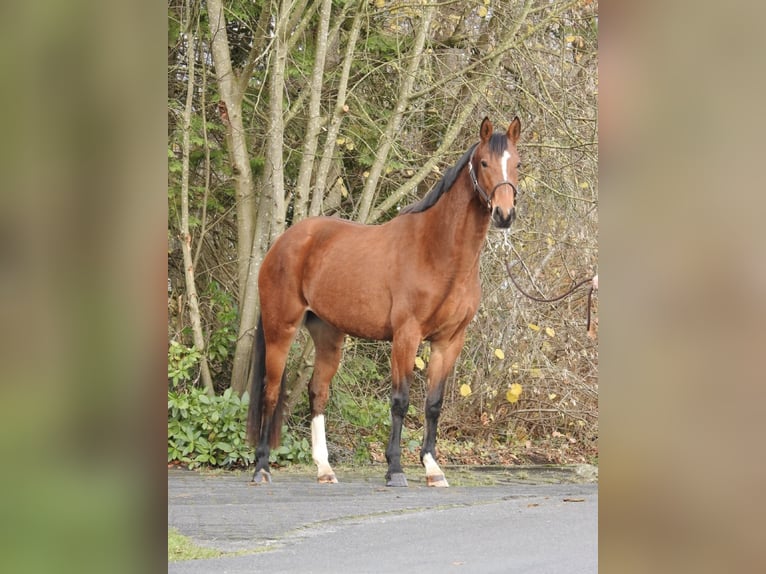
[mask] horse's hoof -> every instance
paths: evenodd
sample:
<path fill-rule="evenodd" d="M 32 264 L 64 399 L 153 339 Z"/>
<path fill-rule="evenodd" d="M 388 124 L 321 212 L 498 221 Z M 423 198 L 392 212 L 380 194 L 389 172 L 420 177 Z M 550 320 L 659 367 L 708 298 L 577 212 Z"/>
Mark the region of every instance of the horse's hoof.
<path fill-rule="evenodd" d="M 258 486 L 264 484 L 271 484 L 272 480 L 271 475 L 268 471 L 262 469 L 255 472 L 251 481 L 249 484 L 251 486 Z"/>
<path fill-rule="evenodd" d="M 330 474 L 326 474 L 318 477 L 317 479 L 318 483 L 329 484 L 333 484 L 338 483 L 338 481 L 334 473 Z"/>
<path fill-rule="evenodd" d="M 386 486 L 391 487 L 407 487 L 408 485 L 406 478 L 404 473 L 394 473 L 390 475 L 389 474 Z"/>
<path fill-rule="evenodd" d="M 432 487 L 449 487 L 448 483 L 445 476 L 442 474 L 438 474 L 440 475 L 426 476 L 426 482 L 427 486 Z"/>

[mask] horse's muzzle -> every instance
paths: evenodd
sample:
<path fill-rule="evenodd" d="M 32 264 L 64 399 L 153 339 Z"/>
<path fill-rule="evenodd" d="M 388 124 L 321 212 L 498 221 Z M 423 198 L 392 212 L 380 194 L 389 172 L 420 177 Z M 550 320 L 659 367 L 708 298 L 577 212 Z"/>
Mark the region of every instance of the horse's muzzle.
<path fill-rule="evenodd" d="M 492 220 L 495 226 L 502 229 L 506 229 L 510 227 L 516 216 L 515 210 L 516 209 L 512 207 L 509 212 L 505 213 L 500 206 L 496 206 L 492 213 Z"/>

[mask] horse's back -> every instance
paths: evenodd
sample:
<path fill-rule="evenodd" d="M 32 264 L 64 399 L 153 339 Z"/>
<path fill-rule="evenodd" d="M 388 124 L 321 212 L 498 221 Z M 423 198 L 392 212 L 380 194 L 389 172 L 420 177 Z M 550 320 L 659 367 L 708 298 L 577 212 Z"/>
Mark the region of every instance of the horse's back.
<path fill-rule="evenodd" d="M 391 273 L 396 266 L 397 250 L 392 242 L 392 229 L 384 230 L 382 226 L 365 225 L 331 217 L 315 217 L 303 220 L 290 228 L 278 238 L 263 260 L 259 278 L 262 306 L 272 303 L 282 309 L 293 301 L 343 332 L 370 339 L 390 339 L 392 334 L 390 316 L 392 297 L 390 286 Z"/>

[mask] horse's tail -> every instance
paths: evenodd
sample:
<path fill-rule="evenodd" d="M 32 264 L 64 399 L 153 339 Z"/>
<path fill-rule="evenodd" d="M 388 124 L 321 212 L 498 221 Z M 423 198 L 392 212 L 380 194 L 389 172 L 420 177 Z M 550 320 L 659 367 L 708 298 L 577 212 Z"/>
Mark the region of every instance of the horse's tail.
<path fill-rule="evenodd" d="M 269 429 L 262 429 L 262 423 L 264 404 L 266 367 L 265 362 L 266 348 L 263 327 L 262 318 L 259 314 L 257 325 L 253 350 L 252 377 L 247 427 L 247 436 L 250 443 L 254 446 L 258 445 L 262 430 L 268 432 L 270 447 L 275 448 L 280 444 L 284 403 L 286 392 L 286 368 L 283 372 L 280 384 L 280 391 L 278 401 L 272 417 Z"/>

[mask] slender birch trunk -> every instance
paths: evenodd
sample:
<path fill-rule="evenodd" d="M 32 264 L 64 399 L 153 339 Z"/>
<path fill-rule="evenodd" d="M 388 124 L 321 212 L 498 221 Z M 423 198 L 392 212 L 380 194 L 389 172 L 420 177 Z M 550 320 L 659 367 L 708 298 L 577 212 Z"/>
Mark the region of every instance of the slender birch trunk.
<path fill-rule="evenodd" d="M 399 92 L 395 108 L 389 120 L 377 151 L 362 193 L 357 219 L 360 222 L 367 224 L 378 183 L 390 150 L 397 135 L 410 99 L 415 79 L 420 63 L 429 29 L 436 7 L 434 3 L 429 3 L 424 9 L 413 47 L 409 56 L 409 60 Z"/>
<path fill-rule="evenodd" d="M 352 24 L 344 57 L 340 80 L 339 79 L 335 108 L 329 125 L 321 160 L 316 175 L 309 215 L 316 216 L 321 214 L 324 196 L 328 187 L 328 177 L 335 153 L 337 137 L 344 117 L 347 110 L 346 101 L 350 73 L 357 42 L 362 24 L 364 11 L 360 2 Z"/>
<path fill-rule="evenodd" d="M 284 180 L 283 142 L 284 130 L 284 112 L 283 95 L 288 46 L 287 32 L 290 18 L 289 0 L 280 3 L 280 11 L 277 17 L 275 35 L 272 41 L 269 71 L 269 131 L 267 135 L 266 162 L 264 181 L 258 203 L 258 211 L 253 235 L 248 243 L 248 269 L 242 283 L 240 303 L 240 323 L 232 366 L 231 384 L 232 390 L 240 395 L 248 388 L 252 348 L 259 309 L 257 282 L 258 272 L 266 249 L 284 229 L 286 218 L 286 204 Z"/>
<path fill-rule="evenodd" d="M 255 200 L 252 171 L 250 164 L 242 113 L 242 100 L 244 92 L 241 88 L 240 82 L 232 66 L 222 0 L 207 0 L 211 42 L 211 49 L 222 104 L 221 113 L 223 121 L 227 128 L 227 138 L 235 184 L 237 212 L 238 262 L 239 299 L 242 300 L 250 261 L 250 249 L 254 234 Z"/>
<path fill-rule="evenodd" d="M 268 119 L 269 125 L 266 163 L 269 181 L 264 187 L 264 200 L 268 201 L 272 207 L 271 228 L 269 234 L 269 244 L 284 231 L 286 220 L 286 203 L 284 177 L 283 141 L 284 137 L 284 85 L 288 46 L 287 29 L 289 18 L 289 0 L 283 0 L 280 4 L 279 13 L 277 19 L 269 77 L 269 98 Z"/>
<path fill-rule="evenodd" d="M 308 212 L 310 192 L 310 185 L 315 159 L 321 123 L 320 109 L 323 79 L 328 43 L 328 35 L 332 4 L 332 0 L 322 0 L 319 16 L 319 23 L 316 42 L 315 60 L 309 89 L 310 93 L 308 117 L 308 122 L 306 126 L 303 154 L 296 186 L 296 195 L 294 207 L 294 223 L 305 218 Z"/>
<path fill-rule="evenodd" d="M 200 369 L 201 379 L 208 395 L 215 396 L 214 388 L 207 360 L 205 338 L 203 333 L 195 280 L 191 241 L 192 241 L 189 225 L 190 133 L 194 90 L 195 68 L 195 42 L 192 32 L 190 19 L 190 0 L 186 1 L 186 10 L 189 21 L 187 31 L 187 38 L 188 76 L 186 102 L 182 120 L 182 163 L 181 186 L 181 243 L 184 265 L 187 298 L 194 345 L 201 355 L 200 362 Z"/>

